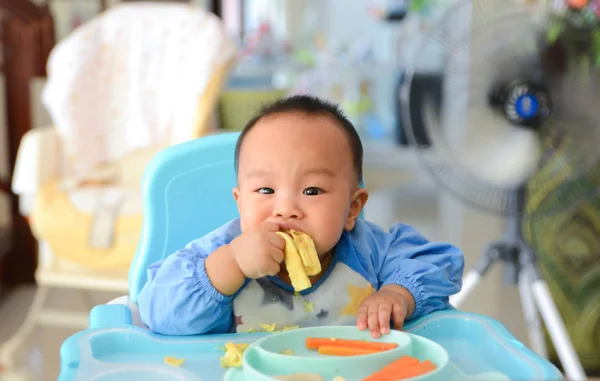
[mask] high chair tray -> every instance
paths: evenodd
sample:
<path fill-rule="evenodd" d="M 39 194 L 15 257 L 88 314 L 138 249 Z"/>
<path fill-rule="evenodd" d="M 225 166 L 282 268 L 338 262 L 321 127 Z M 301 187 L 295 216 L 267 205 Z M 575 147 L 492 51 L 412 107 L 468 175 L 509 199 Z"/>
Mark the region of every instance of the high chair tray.
<path fill-rule="evenodd" d="M 304 346 L 306 337 L 332 337 L 371 340 L 370 335 L 353 327 L 313 327 L 274 333 L 259 333 L 183 336 L 175 337 L 158 335 L 131 324 L 131 315 L 127 307 L 122 305 L 101 306 L 101 313 L 92 314 L 90 329 L 75 334 L 67 339 L 61 347 L 61 371 L 58 381 L 128 381 L 137 380 L 152 381 L 175 380 L 210 381 L 259 381 L 276 380 L 271 376 L 304 369 L 304 373 L 320 373 L 324 381 L 332 381 L 332 376 L 342 376 L 348 381 L 359 381 L 393 359 L 408 354 L 423 360 L 430 359 L 438 366 L 438 370 L 417 378 L 421 380 L 524 380 L 564 380 L 563 376 L 551 363 L 535 354 L 518 341 L 500 324 L 494 320 L 477 314 L 449 310 L 434 313 L 406 324 L 402 332 L 395 331 L 379 340 L 398 343 L 394 351 L 351 357 L 326 356 L 312 355 Z M 222 369 L 220 362 L 226 343 L 251 343 L 244 353 L 244 368 Z M 185 361 L 179 366 L 169 365 L 164 362 L 167 356 Z M 280 349 L 292 349 L 293 354 L 280 354 Z M 105 319 L 102 323 L 94 322 L 100 315 Z"/>

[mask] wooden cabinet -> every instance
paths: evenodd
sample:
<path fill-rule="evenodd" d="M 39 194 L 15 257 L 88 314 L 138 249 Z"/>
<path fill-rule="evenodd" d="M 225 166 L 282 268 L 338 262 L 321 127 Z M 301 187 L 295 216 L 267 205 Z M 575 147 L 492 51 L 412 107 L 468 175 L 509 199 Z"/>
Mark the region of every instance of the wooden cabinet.
<path fill-rule="evenodd" d="M 53 20 L 47 6 L 39 6 L 29 0 L 0 0 L 0 20 L 1 68 L 4 78 L 5 121 L 7 129 L 9 175 L 0 179 L 0 197 L 10 197 L 11 228 L 0 231 L 0 255 L 0 293 L 16 284 L 34 281 L 34 273 L 37 262 L 37 245 L 27 222 L 19 213 L 17 196 L 10 191 L 11 176 L 21 138 L 32 127 L 30 83 L 35 76 L 45 76 L 46 61 L 54 43 L 54 29 Z"/>

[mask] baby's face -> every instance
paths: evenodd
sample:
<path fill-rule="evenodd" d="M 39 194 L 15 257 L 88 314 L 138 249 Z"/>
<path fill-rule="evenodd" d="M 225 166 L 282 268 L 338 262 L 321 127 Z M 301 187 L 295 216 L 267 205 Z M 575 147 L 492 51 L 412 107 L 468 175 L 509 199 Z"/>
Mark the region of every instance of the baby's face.
<path fill-rule="evenodd" d="M 343 230 L 352 228 L 367 199 L 367 191 L 358 187 L 349 141 L 344 131 L 333 118 L 325 116 L 309 116 L 298 113 L 284 113 L 263 118 L 250 131 L 244 139 L 239 157 L 238 186 L 233 192 L 239 209 L 242 232 L 265 221 L 278 222 L 282 228 L 292 228 L 305 232 L 313 237 L 320 255 L 327 253 L 335 246 Z"/>

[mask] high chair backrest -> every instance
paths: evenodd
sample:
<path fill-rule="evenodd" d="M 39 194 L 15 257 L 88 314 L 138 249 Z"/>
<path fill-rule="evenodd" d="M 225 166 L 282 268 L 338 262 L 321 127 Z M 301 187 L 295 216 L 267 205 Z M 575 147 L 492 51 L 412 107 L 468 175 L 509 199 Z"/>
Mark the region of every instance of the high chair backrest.
<path fill-rule="evenodd" d="M 229 37 L 221 19 L 202 7 L 173 2 L 142 2 L 119 3 L 80 26 L 54 48 L 48 60 L 48 78 L 41 97 L 61 138 L 67 175 L 78 180 L 84 180 L 100 166 L 117 161 L 141 149 L 159 148 L 209 134 L 212 113 L 222 84 L 236 54 L 236 43 Z"/>
<path fill-rule="evenodd" d="M 137 303 L 137 295 L 147 280 L 146 271 L 149 265 L 171 254 L 196 239 L 215 229 L 229 220 L 238 216 L 237 208 L 231 191 L 237 182 L 234 167 L 234 150 L 239 133 L 224 133 L 205 137 L 166 148 L 153 158 L 144 173 L 143 188 L 144 215 L 142 232 L 137 251 L 131 265 L 129 275 L 129 284 L 130 298 Z"/>

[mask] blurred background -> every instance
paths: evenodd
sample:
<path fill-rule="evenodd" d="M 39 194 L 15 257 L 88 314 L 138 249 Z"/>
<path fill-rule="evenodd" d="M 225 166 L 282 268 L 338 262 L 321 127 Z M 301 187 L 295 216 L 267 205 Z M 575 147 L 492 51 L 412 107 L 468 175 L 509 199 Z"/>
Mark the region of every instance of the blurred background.
<path fill-rule="evenodd" d="M 59 372 L 59 346 L 69 336 L 86 327 L 90 308 L 127 293 L 127 267 L 135 250 L 141 226 L 140 178 L 148 159 L 171 140 L 147 139 L 151 144 L 99 166 L 82 178 L 73 163 L 88 158 L 64 154 L 65 148 L 96 139 L 93 126 L 104 120 L 120 121 L 119 112 L 135 101 L 118 94 L 90 94 L 86 89 L 92 76 L 119 69 L 106 63 L 111 54 L 150 54 L 148 71 L 172 70 L 171 81 L 183 75 L 206 84 L 195 116 L 197 125 L 174 140 L 180 141 L 212 133 L 240 130 L 261 103 L 292 93 L 310 92 L 339 103 L 358 128 L 365 147 L 365 181 L 371 193 L 365 217 L 385 227 L 398 220 L 414 226 L 431 240 L 448 240 L 465 252 L 467 269 L 475 265 L 487 243 L 503 232 L 503 217 L 466 204 L 436 184 L 405 137 L 397 92 L 419 36 L 451 6 L 454 0 L 387 1 L 383 0 L 194 0 L 180 2 L 205 9 L 218 17 L 236 50 L 234 55 L 221 45 L 210 48 L 216 58 L 204 67 L 179 69 L 168 59 L 169 51 L 161 52 L 135 52 L 135 33 L 120 47 L 131 51 L 109 52 L 86 35 L 69 45 L 59 45 L 87 23 L 101 23 L 101 15 L 122 3 L 118 0 L 0 0 L 0 347 L 7 344 L 15 359 L 11 364 L 0 363 L 0 380 L 24 375 L 33 380 L 55 380 Z M 567 214 L 553 217 L 554 230 L 543 231 L 529 241 L 539 254 L 540 265 L 588 374 L 600 373 L 600 205 L 592 200 Z M 524 344 L 529 343 L 517 286 L 503 283 L 502 266 L 495 266 L 460 309 L 484 314 L 502 322 Z M 162 91 L 164 99 L 191 91 L 188 87 L 141 83 L 134 78 L 125 82 L 139 95 Z M 175 55 L 193 49 L 198 37 L 173 39 Z M 118 139 L 152 135 L 152 131 L 123 132 L 132 126 L 125 124 L 118 128 Z M 151 38 L 170 38 L 150 22 L 145 27 Z M 63 53 L 48 71 L 48 56 L 60 47 Z M 86 121 L 85 127 L 68 127 L 67 116 Z M 120 22 L 137 24 L 136 14 L 128 14 Z M 111 152 L 93 152 L 94 157 L 115 157 Z M 75 106 L 97 116 L 80 117 Z M 70 86 L 77 89 L 79 97 L 62 90 Z M 98 106 L 112 96 L 109 109 Z M 436 66 L 436 56 L 431 57 L 432 68 Z M 535 219 L 527 227 L 536 227 Z"/>

